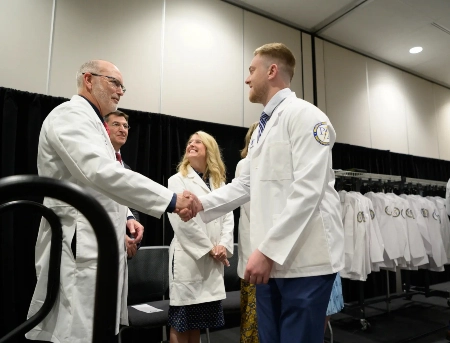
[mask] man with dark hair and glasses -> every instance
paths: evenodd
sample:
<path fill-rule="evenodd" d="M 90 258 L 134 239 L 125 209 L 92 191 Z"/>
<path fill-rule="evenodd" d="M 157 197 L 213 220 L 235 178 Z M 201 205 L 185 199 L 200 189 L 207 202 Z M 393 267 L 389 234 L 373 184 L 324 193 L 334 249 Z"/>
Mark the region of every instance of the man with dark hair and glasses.
<path fill-rule="evenodd" d="M 84 188 L 85 192 L 95 197 L 109 214 L 116 232 L 119 255 L 119 278 L 117 299 L 110 299 L 117 303 L 117 311 L 115 333 L 117 335 L 120 324 L 128 324 L 127 305 L 127 256 L 125 244 L 125 229 L 127 222 L 128 206 L 147 214 L 159 218 L 165 212 L 179 213 L 186 221 L 197 214 L 195 199 L 189 192 L 175 194 L 159 184 L 141 175 L 125 168 L 117 162 L 115 152 L 108 133 L 109 128 L 104 121 L 104 115 L 117 110 L 118 104 L 125 91 L 122 75 L 114 64 L 103 60 L 92 60 L 83 64 L 77 72 L 77 82 L 78 94 L 73 96 L 70 100 L 56 107 L 45 119 L 40 132 L 37 163 L 39 175 L 72 182 Z M 74 208 L 58 200 L 45 198 L 43 203 L 60 217 L 63 231 L 60 287 L 56 302 L 48 316 L 25 336 L 29 339 L 62 343 L 91 342 L 92 338 L 98 247 L 96 237 L 92 228 L 85 218 Z M 35 249 L 37 284 L 30 306 L 28 317 L 33 316 L 41 307 L 46 295 L 48 268 L 48 258 L 51 242 L 51 232 L 48 222 L 42 218 Z M 135 240 L 140 242 L 143 232 L 143 227 L 136 224 L 132 228 L 135 232 Z"/>
<path fill-rule="evenodd" d="M 117 110 L 107 114 L 104 118 L 105 123 L 109 126 L 109 136 L 115 151 L 117 161 L 126 168 L 131 170 L 131 168 L 123 161 L 120 149 L 126 143 L 130 127 L 128 123 L 129 116 L 121 111 Z M 127 256 L 130 260 L 135 255 L 140 246 L 141 242 L 136 240 L 136 233 L 133 226 L 140 225 L 139 223 L 139 212 L 131 208 L 130 207 L 127 217 L 127 225 L 132 229 L 127 229 L 127 234 L 125 237 L 125 244 L 127 251 Z M 138 223 L 134 223 L 136 220 Z"/>

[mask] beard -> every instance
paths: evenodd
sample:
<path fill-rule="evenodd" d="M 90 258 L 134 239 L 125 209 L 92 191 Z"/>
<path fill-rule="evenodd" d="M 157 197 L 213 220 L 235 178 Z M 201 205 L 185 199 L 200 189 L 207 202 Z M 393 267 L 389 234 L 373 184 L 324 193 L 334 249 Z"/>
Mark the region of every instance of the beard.
<path fill-rule="evenodd" d="M 249 93 L 249 101 L 253 103 L 263 103 L 265 98 L 267 97 L 268 90 L 267 86 L 263 86 L 259 87 L 252 87 Z"/>
<path fill-rule="evenodd" d="M 117 110 L 118 106 L 118 104 L 116 104 L 112 101 L 111 97 L 106 90 L 101 88 L 102 87 L 96 87 L 92 89 L 92 94 L 97 101 L 98 104 L 100 108 L 99 109 L 102 114 L 105 115 L 109 113 Z"/>

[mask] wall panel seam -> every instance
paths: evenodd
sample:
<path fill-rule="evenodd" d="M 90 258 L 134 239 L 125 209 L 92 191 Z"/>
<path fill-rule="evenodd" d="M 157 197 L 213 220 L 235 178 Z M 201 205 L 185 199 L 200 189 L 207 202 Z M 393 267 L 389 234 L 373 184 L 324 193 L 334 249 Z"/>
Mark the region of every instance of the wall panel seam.
<path fill-rule="evenodd" d="M 369 119 L 369 131 L 370 147 L 373 148 L 374 148 L 372 140 L 372 115 L 371 105 L 370 98 L 370 94 L 369 79 L 368 64 L 366 59 L 365 64 L 366 76 L 367 96 L 368 107 Z"/>
<path fill-rule="evenodd" d="M 52 56 L 53 43 L 54 29 L 55 18 L 56 8 L 56 0 L 53 0 L 52 13 L 51 25 L 50 32 L 49 48 L 48 55 L 47 74 L 46 91 L 46 95 L 49 95 L 50 79 L 51 72 Z"/>
<path fill-rule="evenodd" d="M 244 64 L 245 58 L 244 54 L 245 48 L 245 14 L 243 9 L 241 9 L 242 17 L 242 64 Z M 242 126 L 245 127 L 245 98 L 244 94 L 245 90 L 245 82 L 242 82 L 242 90 L 241 94 L 242 98 Z M 242 80 L 245 80 L 245 77 L 244 68 L 240 68 L 242 69 Z"/>
<path fill-rule="evenodd" d="M 162 12 L 161 29 L 161 57 L 160 55 L 161 60 L 160 65 L 160 86 L 159 107 L 159 113 L 162 113 L 162 107 L 163 87 L 164 65 L 164 57 L 165 35 L 165 28 L 166 6 L 166 0 L 163 0 Z"/>

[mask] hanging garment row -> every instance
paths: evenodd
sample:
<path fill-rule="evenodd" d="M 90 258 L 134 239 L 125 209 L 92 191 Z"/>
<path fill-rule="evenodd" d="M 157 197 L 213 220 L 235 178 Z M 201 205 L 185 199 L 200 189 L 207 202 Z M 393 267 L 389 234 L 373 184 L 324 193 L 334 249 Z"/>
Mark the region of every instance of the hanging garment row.
<path fill-rule="evenodd" d="M 427 269 L 434 271 L 444 271 L 444 266 L 450 259 L 450 222 L 445 209 L 445 200 L 440 197 L 423 197 L 419 195 L 405 194 L 397 195 L 393 193 L 367 192 L 364 196 L 358 192 L 339 191 L 345 235 L 345 268 L 340 272 L 342 277 L 354 280 L 365 281 L 372 271 L 380 271 L 380 268 L 395 271 L 397 267 L 408 270 Z"/>

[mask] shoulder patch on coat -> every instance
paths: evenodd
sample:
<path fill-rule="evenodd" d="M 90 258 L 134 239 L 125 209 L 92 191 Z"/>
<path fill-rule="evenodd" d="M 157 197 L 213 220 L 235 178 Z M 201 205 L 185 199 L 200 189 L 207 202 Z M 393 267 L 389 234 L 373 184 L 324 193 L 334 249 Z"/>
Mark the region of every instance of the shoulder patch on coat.
<path fill-rule="evenodd" d="M 323 145 L 329 145 L 330 143 L 330 137 L 327 124 L 326 122 L 319 122 L 314 126 L 313 133 L 314 137 L 319 144 Z"/>

